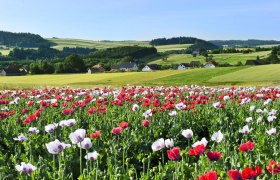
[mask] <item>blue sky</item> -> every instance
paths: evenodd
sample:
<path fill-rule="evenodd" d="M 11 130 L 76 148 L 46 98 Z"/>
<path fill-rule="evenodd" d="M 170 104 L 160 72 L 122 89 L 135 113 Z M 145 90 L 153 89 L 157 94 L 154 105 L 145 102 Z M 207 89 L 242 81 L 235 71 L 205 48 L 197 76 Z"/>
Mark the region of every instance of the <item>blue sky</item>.
<path fill-rule="evenodd" d="M 280 0 L 241 0 L 172 0 L 0 0 L 0 30 L 16 32 L 30 32 L 38 34 L 44 37 L 77 38 L 81 39 L 102 40 L 149 40 L 161 37 L 190 36 L 196 37 L 208 40 L 219 39 L 269 39 L 280 40 Z"/>

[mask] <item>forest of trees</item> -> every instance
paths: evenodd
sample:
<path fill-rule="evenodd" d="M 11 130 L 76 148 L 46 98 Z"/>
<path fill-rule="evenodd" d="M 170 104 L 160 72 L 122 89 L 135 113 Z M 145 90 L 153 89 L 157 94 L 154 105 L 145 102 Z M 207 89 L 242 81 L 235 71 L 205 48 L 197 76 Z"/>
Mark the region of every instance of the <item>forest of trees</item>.
<path fill-rule="evenodd" d="M 81 47 L 73 48 L 66 47 L 61 51 L 53 48 L 42 46 L 41 46 L 37 49 L 31 49 L 15 48 L 11 51 L 10 52 L 8 56 L 9 57 L 12 59 L 22 60 L 29 59 L 33 60 L 42 59 L 52 59 L 57 57 L 58 58 L 64 58 L 72 54 L 84 55 L 93 52 L 97 51 L 96 50 L 94 47 L 93 49 L 87 48 L 79 48 Z M 2 60 L 2 57 L 7 59 L 7 55 L 5 58 L 4 56 L 1 57 L 0 55 L 0 60 Z"/>
<path fill-rule="evenodd" d="M 253 39 L 250 39 L 246 40 L 214 40 L 208 41 L 218 46 L 221 46 L 226 45 L 230 47 L 240 46 L 241 47 L 254 47 L 264 45 L 271 45 L 280 44 L 280 41 L 270 40 L 261 40 Z"/>
<path fill-rule="evenodd" d="M 63 73 L 79 73 L 86 72 L 86 68 L 98 64 L 100 64 L 104 66 L 106 70 L 110 70 L 111 66 L 125 62 L 132 61 L 136 61 L 147 56 L 154 55 L 158 54 L 156 48 L 152 47 L 147 47 L 131 46 L 111 48 L 100 50 L 85 48 L 70 48 L 66 47 L 61 51 L 51 48 L 42 46 L 37 49 L 30 49 L 16 48 L 10 52 L 8 56 L 0 56 L 0 65 L 4 66 L 12 64 L 17 64 L 24 65 L 33 74 L 40 74 Z"/>
<path fill-rule="evenodd" d="M 107 70 L 111 67 L 110 66 L 130 61 L 136 61 L 140 59 L 149 56 L 158 54 L 157 53 L 157 49 L 153 47 L 149 47 L 131 46 L 126 46 L 122 47 L 110 48 L 97 51 L 86 56 L 85 57 L 85 62 L 87 66 L 91 66 L 97 64 L 102 64 Z"/>
<path fill-rule="evenodd" d="M 192 37 L 174 37 L 172 38 L 168 38 L 170 39 L 164 38 L 154 39 L 149 43 L 152 45 L 163 45 L 180 44 L 194 44 L 188 48 L 192 51 L 195 50 L 199 50 L 201 51 L 206 50 L 210 50 L 219 48 L 218 46 L 213 44 L 210 42 L 200 39 Z"/>
<path fill-rule="evenodd" d="M 49 41 L 43 38 L 39 35 L 28 33 L 15 33 L 3 31 L 0 31 L 0 45 L 11 46 L 16 47 L 35 48 L 42 46 L 47 46 L 48 48 L 51 44 Z"/>

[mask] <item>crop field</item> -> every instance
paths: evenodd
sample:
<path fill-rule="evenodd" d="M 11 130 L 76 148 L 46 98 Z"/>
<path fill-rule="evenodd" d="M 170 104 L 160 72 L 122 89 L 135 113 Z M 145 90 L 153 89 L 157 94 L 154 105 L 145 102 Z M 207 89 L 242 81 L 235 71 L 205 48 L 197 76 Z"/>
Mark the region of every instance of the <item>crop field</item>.
<path fill-rule="evenodd" d="M 267 65 L 263 66 L 258 66 L 252 67 L 248 66 L 216 68 L 211 69 L 201 68 L 180 71 L 178 70 L 172 70 L 148 72 L 136 72 L 114 73 L 81 74 L 45 75 L 11 76 L 10 77 L 0 76 L 0 89 L 27 89 L 49 87 L 61 87 L 65 86 L 89 88 L 95 86 L 101 87 L 108 86 L 117 87 L 126 86 L 127 84 L 149 86 L 158 85 L 169 86 L 176 85 L 178 86 L 194 84 L 203 85 L 219 86 L 226 85 L 238 85 L 275 86 L 279 85 L 280 79 L 280 65 Z"/>
<path fill-rule="evenodd" d="M 203 63 L 206 63 L 205 58 L 206 57 L 200 56 L 194 57 L 190 54 L 172 54 L 167 56 L 167 61 L 163 61 L 162 58 L 159 59 L 155 59 L 149 62 L 149 64 L 153 64 L 166 65 L 177 64 L 184 63 L 188 63 L 192 61 L 199 61 Z"/>
<path fill-rule="evenodd" d="M 221 83 L 229 81 L 230 82 L 249 82 L 255 79 L 255 81 L 264 82 L 273 82 L 273 80 L 276 84 L 278 81 L 278 85 L 280 85 L 280 65 L 267 65 L 265 66 L 260 66 L 252 67 L 240 70 L 240 71 L 228 73 L 220 76 L 215 77 L 210 80 L 212 82 L 221 82 Z"/>
<path fill-rule="evenodd" d="M 243 65 L 244 64 L 246 63 L 246 60 L 255 60 L 257 56 L 259 56 L 261 60 L 262 59 L 266 58 L 270 53 L 270 51 L 263 51 L 259 52 L 255 52 L 246 54 L 241 53 L 217 54 L 213 54 L 214 57 L 213 58 L 214 60 L 220 63 L 228 63 L 233 65 L 239 63 L 237 62 L 241 61 Z"/>
<path fill-rule="evenodd" d="M 136 46 L 134 45 L 141 46 L 152 46 L 148 43 L 150 42 L 138 41 L 98 41 L 88 40 L 72 39 L 50 38 L 52 39 L 48 39 L 49 41 L 58 44 L 52 47 L 61 50 L 64 48 L 62 47 L 77 47 L 94 48 L 101 49 L 117 47 L 124 46 Z M 159 52 L 163 52 L 173 50 L 178 50 L 187 49 L 192 44 L 177 44 L 175 45 L 169 45 L 155 46 L 155 47 L 158 51 Z"/>
<path fill-rule="evenodd" d="M 52 39 L 48 39 L 49 41 L 58 44 L 52 47 L 61 50 L 64 48 L 62 47 L 75 47 L 94 48 L 101 49 L 117 47 L 124 46 L 136 46 L 134 45 L 143 46 L 150 46 L 148 42 L 134 41 L 98 41 L 88 40 L 72 39 L 54 38 L 50 38 Z"/>
<path fill-rule="evenodd" d="M 95 88 L 85 89 L 59 88 L 20 90 L 0 90 L 0 139 L 0 179 L 63 179 L 67 180 L 78 179 L 94 180 L 105 179 L 168 179 L 179 180 L 183 179 L 210 180 L 240 180 L 254 179 L 275 180 L 279 179 L 280 165 L 279 115 L 280 97 L 280 88 L 231 87 L 215 88 L 203 86 L 175 86 L 165 87 L 161 86 L 145 87 L 127 86 L 123 88 Z"/>
<path fill-rule="evenodd" d="M 7 55 L 8 55 L 11 50 L 12 49 L 0 49 L 0 52 L 1 54 L 6 56 Z"/>
<path fill-rule="evenodd" d="M 239 53 L 218 54 L 212 54 L 213 56 L 213 60 L 215 60 L 217 62 L 222 64 L 227 63 L 234 65 L 238 63 L 239 61 L 245 64 L 247 60 L 254 60 L 258 56 L 262 59 L 266 58 L 270 52 L 271 51 L 262 51 L 260 52 L 255 52 L 247 54 Z M 200 56 L 194 57 L 190 54 L 172 54 L 167 56 L 167 61 L 163 61 L 162 58 L 156 59 L 154 59 L 148 63 L 150 64 L 154 64 L 167 65 L 184 63 L 188 63 L 192 61 L 199 61 L 203 63 L 204 64 L 206 63 L 205 58 L 206 57 Z"/>
<path fill-rule="evenodd" d="M 174 50 L 181 50 L 189 48 L 192 44 L 177 44 L 173 45 L 165 45 L 155 46 L 158 51 L 158 52 L 162 52 Z"/>

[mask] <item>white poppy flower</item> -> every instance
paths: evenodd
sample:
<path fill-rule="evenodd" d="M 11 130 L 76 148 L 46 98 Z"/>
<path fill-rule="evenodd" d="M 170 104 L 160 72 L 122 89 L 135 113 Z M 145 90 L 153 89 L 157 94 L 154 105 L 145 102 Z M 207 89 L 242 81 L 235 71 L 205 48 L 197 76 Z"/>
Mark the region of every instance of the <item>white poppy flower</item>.
<path fill-rule="evenodd" d="M 191 138 L 193 135 L 193 131 L 191 129 L 187 129 L 182 131 L 182 135 L 186 138 Z"/>
<path fill-rule="evenodd" d="M 214 133 L 211 138 L 212 140 L 217 142 L 218 143 L 222 141 L 224 137 L 220 130 L 219 131 Z"/>
<path fill-rule="evenodd" d="M 58 154 L 65 149 L 71 147 L 71 145 L 69 144 L 62 143 L 58 140 L 56 138 L 56 140 L 46 144 L 47 149 L 49 153 L 54 154 Z"/>
<path fill-rule="evenodd" d="M 94 152 L 90 153 L 88 153 L 88 154 L 83 157 L 88 160 L 93 161 L 97 160 L 97 159 L 99 155 L 95 150 Z"/>
<path fill-rule="evenodd" d="M 151 146 L 153 151 L 158 151 L 165 147 L 165 142 L 163 138 L 161 138 L 159 139 L 152 144 L 152 146 Z"/>
<path fill-rule="evenodd" d="M 73 144 L 77 144 L 83 141 L 86 135 L 86 130 L 84 129 L 77 129 L 77 130 L 69 135 L 69 137 L 71 141 Z"/>
<path fill-rule="evenodd" d="M 21 165 L 16 165 L 15 168 L 16 168 L 18 172 L 23 172 L 27 173 L 28 176 L 34 171 L 37 169 L 36 167 L 29 163 L 26 164 L 25 162 L 21 162 Z"/>

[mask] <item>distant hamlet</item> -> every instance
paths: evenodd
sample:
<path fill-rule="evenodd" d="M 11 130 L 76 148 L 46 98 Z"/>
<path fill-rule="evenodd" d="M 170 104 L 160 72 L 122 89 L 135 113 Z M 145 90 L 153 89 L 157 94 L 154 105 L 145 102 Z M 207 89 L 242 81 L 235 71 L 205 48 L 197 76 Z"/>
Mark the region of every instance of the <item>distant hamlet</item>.
<path fill-rule="evenodd" d="M 217 40 L 207 41 L 192 37 L 184 37 L 164 38 L 154 39 L 149 42 L 131 41 L 123 41 L 119 42 L 109 41 L 89 41 L 80 44 L 81 40 L 61 39 L 57 38 L 45 39 L 38 35 L 27 33 L 15 33 L 0 31 L 0 76 L 14 76 L 30 74 L 89 73 L 94 73 L 124 71 L 150 71 L 171 69 L 178 70 L 185 70 L 195 68 L 208 68 L 238 66 L 250 66 L 270 64 L 279 64 L 280 46 L 280 42 L 271 40 L 230 40 L 226 41 L 222 40 Z"/>

